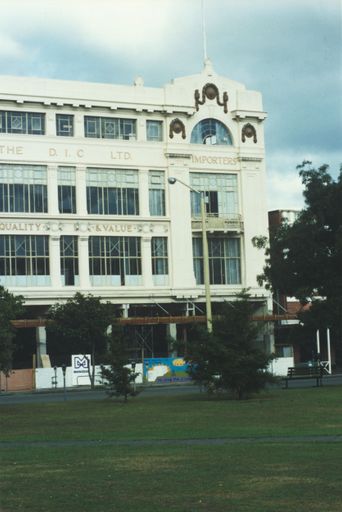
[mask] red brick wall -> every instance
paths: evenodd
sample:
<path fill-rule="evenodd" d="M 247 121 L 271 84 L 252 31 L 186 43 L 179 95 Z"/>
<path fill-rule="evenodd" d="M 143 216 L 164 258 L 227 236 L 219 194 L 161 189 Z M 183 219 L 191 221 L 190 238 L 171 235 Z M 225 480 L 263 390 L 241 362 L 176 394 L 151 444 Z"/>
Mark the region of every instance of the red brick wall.
<path fill-rule="evenodd" d="M 33 378 L 34 374 L 32 369 L 27 369 L 23 370 L 13 370 L 7 378 L 4 373 L 0 373 L 0 385 L 1 391 L 21 391 L 30 390 L 34 389 L 34 385 Z"/>

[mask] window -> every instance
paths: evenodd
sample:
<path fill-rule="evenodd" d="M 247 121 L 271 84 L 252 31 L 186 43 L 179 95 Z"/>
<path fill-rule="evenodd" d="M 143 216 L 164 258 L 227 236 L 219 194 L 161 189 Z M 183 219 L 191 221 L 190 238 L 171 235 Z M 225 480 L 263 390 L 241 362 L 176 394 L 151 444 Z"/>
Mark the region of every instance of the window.
<path fill-rule="evenodd" d="M 60 166 L 58 169 L 58 197 L 59 213 L 76 213 L 76 191 L 75 172 L 75 168 L 71 167 L 64 167 Z"/>
<path fill-rule="evenodd" d="M 61 114 L 56 114 L 56 132 L 57 136 L 72 136 L 74 135 L 74 131 L 73 124 L 74 117 L 73 115 Z"/>
<path fill-rule="evenodd" d="M 208 215 L 220 217 L 230 217 L 238 214 L 238 205 L 237 176 L 233 174 L 195 173 L 190 173 L 190 185 L 197 190 L 204 192 L 206 203 L 206 211 Z M 191 191 L 191 208 L 193 217 L 199 217 L 201 214 L 200 199 L 200 194 Z"/>
<path fill-rule="evenodd" d="M 93 286 L 110 285 L 123 286 L 142 285 L 141 276 L 142 272 L 141 267 L 141 249 L 139 237 L 103 237 L 91 236 L 89 239 L 89 270 Z"/>
<path fill-rule="evenodd" d="M 47 171 L 45 166 L 4 164 L 0 164 L 0 212 L 7 212 L 47 213 L 48 209 L 47 200 Z"/>
<path fill-rule="evenodd" d="M 78 241 L 76 236 L 61 236 L 60 241 L 61 274 L 64 280 L 64 286 L 72 286 L 79 283 L 78 278 L 79 271 L 78 270 Z"/>
<path fill-rule="evenodd" d="M 217 120 L 213 119 L 204 119 L 197 124 L 193 129 L 191 135 L 191 143 L 196 144 L 224 145 L 232 145 L 232 139 L 228 129 L 223 123 Z"/>
<path fill-rule="evenodd" d="M 139 210 L 138 172 L 134 170 L 102 169 L 98 168 L 87 168 L 87 205 L 88 213 L 93 214 L 118 215 L 139 215 Z"/>
<path fill-rule="evenodd" d="M 208 237 L 209 268 L 210 274 L 210 284 L 241 284 L 240 257 L 240 242 L 238 238 L 226 237 Z M 202 238 L 196 236 L 193 240 L 194 270 L 197 284 L 204 284 L 203 265 L 203 257 Z"/>
<path fill-rule="evenodd" d="M 41 113 L 27 112 L 5 111 L 0 111 L 0 133 L 30 134 L 37 135 L 45 135 L 45 114 Z"/>
<path fill-rule="evenodd" d="M 286 358 L 293 357 L 293 347 L 290 345 L 275 345 L 275 356 L 278 358 Z"/>
<path fill-rule="evenodd" d="M 151 216 L 165 216 L 165 193 L 164 186 L 165 180 L 163 171 L 149 171 L 149 211 Z"/>
<path fill-rule="evenodd" d="M 162 121 L 151 120 L 147 120 L 146 123 L 146 137 L 147 141 L 162 141 L 163 139 L 163 135 L 162 128 L 163 130 L 163 125 Z"/>
<path fill-rule="evenodd" d="M 167 237 L 152 237 L 151 242 L 152 266 L 152 272 L 154 285 L 164 285 L 168 284 L 168 260 Z"/>
<path fill-rule="evenodd" d="M 85 137 L 99 138 L 120 139 L 129 140 L 136 139 L 136 120 L 132 119 L 118 118 L 112 118 L 89 116 L 85 116 L 84 120 L 85 128 Z"/>
<path fill-rule="evenodd" d="M 50 285 L 49 272 L 49 249 L 48 236 L 34 235 L 0 235 L 0 276 L 4 276 L 0 281 L 3 284 L 10 286 L 29 286 Z"/>

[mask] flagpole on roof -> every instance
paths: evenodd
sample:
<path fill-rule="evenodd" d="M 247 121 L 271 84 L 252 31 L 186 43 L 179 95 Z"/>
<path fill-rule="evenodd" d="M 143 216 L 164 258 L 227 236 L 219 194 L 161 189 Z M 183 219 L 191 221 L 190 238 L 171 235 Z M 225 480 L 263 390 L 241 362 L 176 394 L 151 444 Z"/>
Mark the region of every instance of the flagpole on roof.
<path fill-rule="evenodd" d="M 205 64 L 208 58 L 207 51 L 207 40 L 206 29 L 205 10 L 205 0 L 202 0 L 202 28 L 203 46 L 203 50 L 204 62 Z"/>

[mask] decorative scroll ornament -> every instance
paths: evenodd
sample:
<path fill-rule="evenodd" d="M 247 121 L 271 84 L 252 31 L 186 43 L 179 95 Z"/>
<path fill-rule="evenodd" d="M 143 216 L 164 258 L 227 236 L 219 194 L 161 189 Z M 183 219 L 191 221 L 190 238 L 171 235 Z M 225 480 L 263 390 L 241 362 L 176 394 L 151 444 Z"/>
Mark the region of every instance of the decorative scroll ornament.
<path fill-rule="evenodd" d="M 199 105 L 203 105 L 206 101 L 206 98 L 212 100 L 216 99 L 217 104 L 224 107 L 224 112 L 227 113 L 228 111 L 228 96 L 227 92 L 223 92 L 223 102 L 220 101 L 220 96 L 219 91 L 216 85 L 211 83 L 208 83 L 202 87 L 202 99 L 200 99 L 200 93 L 198 89 L 195 90 L 195 102 L 196 110 L 199 111 Z"/>
<path fill-rule="evenodd" d="M 177 134 L 182 134 L 182 138 L 185 139 L 186 137 L 185 126 L 183 122 L 179 119 L 177 118 L 173 120 L 172 120 L 170 124 L 169 133 L 169 137 L 172 139 L 174 135 L 174 133 Z"/>
<path fill-rule="evenodd" d="M 257 142 L 257 138 L 256 131 L 255 127 L 249 123 L 246 123 L 242 128 L 242 140 L 243 144 L 246 140 L 246 137 L 249 138 L 253 137 L 253 140 L 255 144 Z"/>

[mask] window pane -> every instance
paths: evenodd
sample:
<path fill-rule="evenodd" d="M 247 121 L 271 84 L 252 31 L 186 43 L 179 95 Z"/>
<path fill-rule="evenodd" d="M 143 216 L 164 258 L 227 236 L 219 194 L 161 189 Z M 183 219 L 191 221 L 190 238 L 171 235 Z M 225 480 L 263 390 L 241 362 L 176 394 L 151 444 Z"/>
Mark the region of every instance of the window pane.
<path fill-rule="evenodd" d="M 240 242 L 239 238 L 223 237 L 214 237 L 210 236 L 208 242 L 210 281 L 213 284 L 241 284 L 241 279 Z M 204 284 L 203 271 L 203 258 L 202 239 L 198 237 L 193 238 L 193 255 L 194 271 L 197 284 Z"/>
<path fill-rule="evenodd" d="M 146 122 L 146 137 L 148 141 L 161 141 L 163 140 L 162 127 L 163 126 L 162 121 L 148 120 Z"/>
<path fill-rule="evenodd" d="M 58 187 L 59 213 L 76 213 L 76 187 L 73 186 L 59 185 Z"/>
<path fill-rule="evenodd" d="M 41 114 L 30 114 L 32 113 L 28 114 L 28 121 L 29 133 L 36 134 L 42 134 L 44 130 L 43 125 L 43 115 Z"/>
<path fill-rule="evenodd" d="M 57 136 L 73 136 L 73 120 L 74 116 L 73 115 L 61 114 L 56 114 L 56 132 Z"/>
<path fill-rule="evenodd" d="M 215 119 L 205 119 L 201 121 L 193 128 L 191 136 L 191 143 L 198 144 L 207 144 L 228 145 L 232 145 L 232 139 L 228 129 L 223 123 Z"/>
<path fill-rule="evenodd" d="M 0 267 L 6 277 L 15 279 L 16 276 L 29 276 L 42 275 L 47 276 L 49 273 L 49 263 L 48 240 L 48 236 L 20 235 L 0 235 L 0 245 L 3 249 L 3 253 L 0 257 L 1 261 Z M 17 283 L 12 279 L 11 283 Z"/>
<path fill-rule="evenodd" d="M 88 212 L 110 215 L 139 215 L 139 209 L 138 171 L 134 170 L 126 170 L 87 168 L 87 194 Z"/>
<path fill-rule="evenodd" d="M 76 236 L 61 236 L 60 243 L 61 272 L 61 273 L 64 278 L 64 286 L 71 286 L 75 285 L 75 279 L 78 274 L 78 242 Z"/>
<path fill-rule="evenodd" d="M 163 171 L 149 171 L 149 211 L 151 216 L 164 216 L 166 212 L 165 211 L 165 177 Z"/>
<path fill-rule="evenodd" d="M 93 137 L 98 138 L 101 136 L 100 129 L 100 118 L 85 116 L 84 120 L 85 126 L 85 137 Z"/>
<path fill-rule="evenodd" d="M 141 276 L 141 259 L 140 238 L 136 237 L 89 237 L 89 267 L 91 276 L 107 276 L 100 280 L 91 281 L 103 284 L 128 285 L 135 284 L 141 284 L 139 279 L 132 282 L 132 278 L 128 279 L 128 276 Z"/>
<path fill-rule="evenodd" d="M 190 185 L 200 191 L 204 193 L 207 201 L 206 204 L 207 213 L 221 217 L 237 216 L 239 210 L 238 203 L 238 193 L 237 176 L 233 174 L 195 173 L 190 173 Z M 191 203 L 192 215 L 196 217 L 200 216 L 200 195 L 193 192 L 191 192 Z"/>
<path fill-rule="evenodd" d="M 167 241 L 167 237 L 152 237 L 151 243 L 152 265 L 152 275 L 168 275 L 168 260 Z"/>
<path fill-rule="evenodd" d="M 6 131 L 6 119 L 5 112 L 0 112 L 0 133 L 5 133 Z"/>
<path fill-rule="evenodd" d="M 37 134 L 45 134 L 45 114 L 41 113 L 23 112 L 6 111 L 2 111 L 0 114 L 0 132 L 4 133 Z"/>
<path fill-rule="evenodd" d="M 84 120 L 85 126 L 85 136 L 88 137 L 102 138 L 117 139 L 125 139 L 136 138 L 136 120 L 132 119 L 113 118 L 90 116 L 85 116 Z"/>

